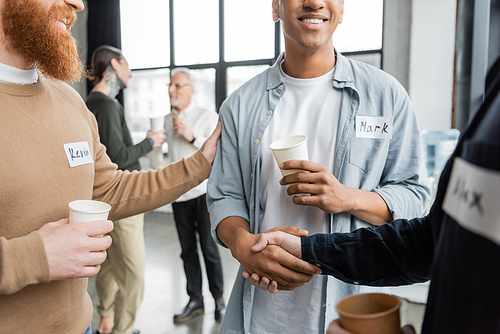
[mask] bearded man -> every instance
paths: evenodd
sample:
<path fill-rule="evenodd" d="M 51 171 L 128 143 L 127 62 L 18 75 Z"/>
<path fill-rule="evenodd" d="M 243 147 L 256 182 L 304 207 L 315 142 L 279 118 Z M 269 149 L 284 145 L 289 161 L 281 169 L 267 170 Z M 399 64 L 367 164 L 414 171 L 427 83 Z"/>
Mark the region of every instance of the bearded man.
<path fill-rule="evenodd" d="M 167 204 L 204 180 L 209 174 L 215 153 L 220 125 L 199 151 L 187 159 L 154 171 L 134 173 L 119 171 L 106 154 L 104 146 L 100 144 L 96 120 L 81 98 L 65 81 L 75 80 L 82 76 L 82 67 L 70 29 L 76 18 L 75 12 L 84 9 L 82 0 L 0 0 L 0 129 L 2 145 L 0 149 L 0 168 L 2 174 L 0 184 L 0 333 L 91 333 L 90 324 L 93 312 L 91 300 L 87 292 L 87 278 L 96 274 L 106 257 L 106 250 L 111 244 L 111 236 L 98 237 L 111 231 L 114 225 L 110 220 L 68 224 L 68 202 L 79 199 L 93 199 L 109 203 L 113 207 L 108 218 L 115 220 L 142 213 Z M 77 156 L 76 151 L 86 153 Z"/>

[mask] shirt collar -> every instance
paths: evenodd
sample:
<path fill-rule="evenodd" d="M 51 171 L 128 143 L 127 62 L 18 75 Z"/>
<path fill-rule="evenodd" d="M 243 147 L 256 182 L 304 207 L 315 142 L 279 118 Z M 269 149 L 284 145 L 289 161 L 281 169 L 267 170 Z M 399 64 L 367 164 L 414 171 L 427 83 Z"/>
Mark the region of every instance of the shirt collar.
<path fill-rule="evenodd" d="M 349 59 L 343 56 L 339 51 L 335 50 L 335 53 L 337 57 L 333 78 L 334 86 L 338 88 L 351 87 L 355 89 L 354 84 L 354 78 L 351 66 L 349 64 Z M 285 55 L 283 51 L 276 61 L 271 67 L 268 77 L 267 86 L 267 90 L 275 89 L 280 86 L 284 81 L 280 71 L 280 67 Z"/>
<path fill-rule="evenodd" d="M 36 68 L 27 70 L 24 70 L 1 63 L 0 64 L 0 82 L 19 85 L 33 84 L 38 81 L 38 74 Z"/>

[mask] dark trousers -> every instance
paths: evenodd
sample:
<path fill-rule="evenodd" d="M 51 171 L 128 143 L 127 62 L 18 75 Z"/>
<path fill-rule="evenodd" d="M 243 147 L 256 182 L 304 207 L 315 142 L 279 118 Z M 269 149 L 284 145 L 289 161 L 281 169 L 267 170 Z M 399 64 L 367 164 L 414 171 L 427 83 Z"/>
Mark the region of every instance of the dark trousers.
<path fill-rule="evenodd" d="M 204 259 L 211 293 L 215 300 L 222 298 L 223 290 L 223 275 L 221 262 L 218 247 L 211 235 L 211 225 L 206 202 L 206 194 L 194 199 L 183 202 L 173 203 L 173 209 L 175 221 L 182 250 L 181 257 L 183 260 L 185 273 L 187 281 L 187 292 L 191 300 L 196 301 L 203 301 L 202 290 L 202 276 L 197 244 L 197 239 L 196 232 L 199 236 L 199 240 Z"/>

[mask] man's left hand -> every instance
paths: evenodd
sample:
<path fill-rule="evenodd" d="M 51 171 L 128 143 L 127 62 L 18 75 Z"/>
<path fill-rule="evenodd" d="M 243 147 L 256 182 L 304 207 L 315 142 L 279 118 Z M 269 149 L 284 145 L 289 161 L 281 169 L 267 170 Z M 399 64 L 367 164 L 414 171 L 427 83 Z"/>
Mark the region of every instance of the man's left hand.
<path fill-rule="evenodd" d="M 221 122 L 218 122 L 218 123 L 215 129 L 208 139 L 204 142 L 203 146 L 200 149 L 211 165 L 213 163 L 217 149 L 216 145 L 219 138 L 221 134 L 221 128 L 222 130 Z"/>
<path fill-rule="evenodd" d="M 299 169 L 305 171 L 285 176 L 280 182 L 281 185 L 293 184 L 288 189 L 288 195 L 307 194 L 311 196 L 294 196 L 293 201 L 296 205 L 315 206 L 326 212 L 333 214 L 350 210 L 352 206 L 351 201 L 353 195 L 350 187 L 341 184 L 328 168 L 321 164 L 303 160 L 292 160 L 284 162 L 280 166 L 281 169 Z"/>
<path fill-rule="evenodd" d="M 193 133 L 191 129 L 187 124 L 182 121 L 175 124 L 173 130 L 174 130 L 174 134 L 178 135 L 182 135 L 188 142 L 191 142 L 194 138 Z"/>
<path fill-rule="evenodd" d="M 291 184 L 287 190 L 289 195 L 293 197 L 293 203 L 297 205 L 314 206 L 328 213 L 336 214 L 342 212 L 347 212 L 374 225 L 381 225 L 392 221 L 392 214 L 389 210 L 387 205 L 383 199 L 378 193 L 349 187 L 340 183 L 334 175 L 325 166 L 321 164 L 303 160 L 291 160 L 281 164 L 280 169 L 299 169 L 305 171 L 285 176 L 280 182 L 281 186 Z M 305 194 L 311 196 L 294 196 L 299 194 Z"/>

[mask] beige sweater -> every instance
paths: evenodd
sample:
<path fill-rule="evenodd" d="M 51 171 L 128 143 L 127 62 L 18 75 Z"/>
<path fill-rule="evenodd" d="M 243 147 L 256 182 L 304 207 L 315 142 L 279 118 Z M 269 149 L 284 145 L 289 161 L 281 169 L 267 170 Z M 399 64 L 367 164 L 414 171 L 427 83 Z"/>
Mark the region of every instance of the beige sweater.
<path fill-rule="evenodd" d="M 109 159 L 99 141 L 96 121 L 78 94 L 66 84 L 40 76 L 39 83 L 21 86 L 0 83 L 0 327 L 0 333 L 44 333 L 83 334 L 91 321 L 93 312 L 91 300 L 87 292 L 87 279 L 72 279 L 50 282 L 48 264 L 42 240 L 37 231 L 44 224 L 68 217 L 68 202 L 79 199 L 95 199 L 109 203 L 112 207 L 109 219 L 114 220 L 154 209 L 173 201 L 182 194 L 208 177 L 211 166 L 199 150 L 194 156 L 156 171 L 126 172 L 117 171 L 116 166 Z M 88 142 L 93 163 L 71 167 L 62 145 L 77 142 Z"/>

